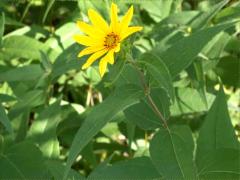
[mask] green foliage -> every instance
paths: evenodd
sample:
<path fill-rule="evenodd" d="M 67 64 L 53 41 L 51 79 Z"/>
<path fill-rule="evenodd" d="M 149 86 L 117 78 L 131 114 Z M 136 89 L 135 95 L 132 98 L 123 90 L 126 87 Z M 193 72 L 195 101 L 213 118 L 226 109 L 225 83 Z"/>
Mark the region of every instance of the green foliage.
<path fill-rule="evenodd" d="M 108 22 L 110 18 L 108 12 L 111 1 L 80 0 L 76 1 L 36 1 L 26 0 L 13 3 L 6 1 L 0 1 L 0 146 L 0 179 L 152 179 L 240 179 L 240 150 L 239 139 L 240 131 L 239 100 L 240 74 L 239 47 L 240 21 L 239 16 L 240 2 L 233 0 L 199 0 L 113 1 L 118 4 L 120 17 L 127 11 L 132 3 L 134 7 L 134 14 L 131 25 L 143 26 L 143 30 L 122 42 L 120 52 L 114 54 L 116 63 L 108 66 L 108 71 L 101 80 L 96 63 L 85 71 L 80 68 L 89 56 L 78 58 L 77 54 L 85 47 L 74 42 L 72 35 L 81 33 L 75 22 L 81 20 L 88 21 L 87 13 L 89 8 L 97 9 Z"/>

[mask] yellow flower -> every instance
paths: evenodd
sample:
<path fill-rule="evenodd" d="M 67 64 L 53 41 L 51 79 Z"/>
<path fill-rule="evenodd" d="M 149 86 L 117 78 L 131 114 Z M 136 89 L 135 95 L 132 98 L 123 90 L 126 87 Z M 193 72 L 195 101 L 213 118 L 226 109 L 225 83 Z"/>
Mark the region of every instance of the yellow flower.
<path fill-rule="evenodd" d="M 101 77 L 106 73 L 107 63 L 114 64 L 114 53 L 119 52 L 120 50 L 120 43 L 126 38 L 130 35 L 142 29 L 142 27 L 137 26 L 129 27 L 129 25 L 133 15 L 133 6 L 131 6 L 127 12 L 119 22 L 117 12 L 118 12 L 118 8 L 116 4 L 112 3 L 111 6 L 110 15 L 111 21 L 110 25 L 95 11 L 92 9 L 88 10 L 88 15 L 90 20 L 92 24 L 90 25 L 84 22 L 80 21 L 77 22 L 77 26 L 87 35 L 75 35 L 74 40 L 78 43 L 83 45 L 87 47 L 81 51 L 77 56 L 80 57 L 91 54 L 84 65 L 83 64 L 82 69 L 85 69 L 92 65 L 97 59 L 100 59 L 99 66 L 99 70 Z"/>

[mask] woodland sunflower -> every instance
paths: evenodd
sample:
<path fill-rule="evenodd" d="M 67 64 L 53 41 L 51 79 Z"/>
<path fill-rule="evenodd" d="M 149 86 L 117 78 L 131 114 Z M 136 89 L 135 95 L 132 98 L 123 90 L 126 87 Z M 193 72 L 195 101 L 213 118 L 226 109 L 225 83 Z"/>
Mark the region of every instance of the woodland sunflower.
<path fill-rule="evenodd" d="M 101 78 L 105 73 L 108 64 L 114 64 L 114 53 L 120 52 L 120 45 L 122 41 L 130 35 L 142 29 L 143 28 L 139 26 L 135 26 L 129 27 L 133 14 L 133 6 L 130 7 L 127 12 L 119 22 L 118 17 L 118 8 L 116 4 L 112 3 L 110 11 L 110 18 L 111 22 L 110 25 L 103 19 L 99 13 L 92 9 L 88 9 L 88 14 L 91 24 L 88 24 L 82 21 L 78 21 L 77 24 L 81 31 L 85 33 L 85 35 L 74 35 L 74 40 L 78 43 L 83 45 L 87 47 L 78 54 L 78 58 L 86 55 L 90 55 L 86 62 L 82 67 L 82 69 L 85 69 L 92 65 L 96 60 L 100 59 L 99 66 L 99 70 Z"/>

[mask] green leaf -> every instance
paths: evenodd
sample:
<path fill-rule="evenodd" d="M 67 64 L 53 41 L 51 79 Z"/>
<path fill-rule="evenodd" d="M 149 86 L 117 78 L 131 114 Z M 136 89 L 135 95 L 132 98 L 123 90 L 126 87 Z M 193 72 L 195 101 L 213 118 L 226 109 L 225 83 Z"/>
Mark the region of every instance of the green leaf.
<path fill-rule="evenodd" d="M 16 98 L 7 94 L 0 94 L 0 102 L 11 102 L 16 101 Z"/>
<path fill-rule="evenodd" d="M 47 7 L 44 14 L 42 21 L 42 23 L 44 23 L 50 10 L 52 7 L 55 1 L 56 0 L 50 0 L 48 3 Z"/>
<path fill-rule="evenodd" d="M 0 102 L 0 121 L 2 124 L 10 134 L 13 134 L 13 130 L 11 124 L 7 115 L 4 108 Z"/>
<path fill-rule="evenodd" d="M 43 51 L 49 55 L 50 59 L 55 59 L 55 58 L 57 55 L 57 53 L 52 49 L 47 46 L 47 45 L 40 42 L 35 39 L 25 36 L 11 36 L 4 39 L 2 48 L 0 50 L 0 58 L 4 59 L 5 60 L 10 60 L 14 58 L 18 58 L 35 59 L 41 59 L 40 50 Z"/>
<path fill-rule="evenodd" d="M 50 172 L 56 180 L 59 179 L 59 180 L 62 179 L 64 171 L 65 166 L 61 163 L 62 162 L 52 160 L 48 160 L 46 163 L 46 165 L 48 168 Z M 85 177 L 81 175 L 81 174 L 76 171 L 72 169 L 71 169 L 68 174 L 67 179 L 70 179 L 75 180 L 73 179 L 80 180 L 85 179 Z"/>
<path fill-rule="evenodd" d="M 139 126 L 141 128 L 145 130 L 155 129 L 161 127 L 162 125 L 162 124 L 158 117 L 148 104 L 144 101 L 141 101 L 141 102 L 134 105 L 130 107 L 125 110 L 125 114 L 128 120 Z"/>
<path fill-rule="evenodd" d="M 53 36 L 49 38 L 46 42 L 47 45 L 58 52 L 63 52 L 68 48 L 74 44 L 75 45 L 79 47 L 78 43 L 77 45 L 73 38 L 73 35 L 78 34 L 80 34 L 80 29 L 77 27 L 75 22 L 68 22 L 62 25 L 55 31 Z M 76 53 L 75 56 L 76 59 L 78 54 L 78 53 Z"/>
<path fill-rule="evenodd" d="M 231 148 L 235 149 L 239 148 L 239 143 L 235 134 L 235 132 L 229 116 L 228 109 L 223 89 L 221 88 L 214 102 L 209 111 L 201 128 L 199 133 L 199 137 L 197 143 L 198 147 L 197 150 L 197 160 L 200 159 L 208 153 L 209 151 L 221 148 Z"/>
<path fill-rule="evenodd" d="M 147 71 L 154 80 L 155 83 L 156 81 L 157 87 L 161 87 L 165 89 L 168 93 L 172 100 L 174 100 L 174 90 L 172 81 L 171 76 L 168 69 L 162 60 L 158 57 L 153 54 L 149 53 L 144 53 L 140 58 L 140 63 L 144 63 L 144 66 L 145 64 L 148 71 Z"/>
<path fill-rule="evenodd" d="M 4 33 L 5 18 L 4 12 L 1 13 L 0 22 L 0 48 L 2 45 L 2 40 Z"/>
<path fill-rule="evenodd" d="M 221 58 L 216 68 L 216 71 L 219 76 L 220 76 L 223 83 L 227 85 L 237 87 L 235 88 L 240 87 L 240 62 L 238 57 L 232 56 L 226 56 L 222 58 Z"/>
<path fill-rule="evenodd" d="M 196 29 L 201 29 L 205 27 L 218 12 L 230 1 L 228 0 L 225 0 L 221 1 L 221 2 L 217 4 L 208 11 L 201 14 L 192 21 L 189 25 L 191 28 Z"/>
<path fill-rule="evenodd" d="M 46 176 L 47 170 L 44 164 L 44 160 L 39 149 L 35 146 L 32 144 L 28 142 L 21 142 L 23 143 L 16 144 L 12 146 L 8 149 L 2 154 L 0 154 L 0 178 L 3 179 L 43 179 L 50 178 Z"/>
<path fill-rule="evenodd" d="M 116 81 L 116 86 L 119 87 L 126 84 L 134 84 L 140 86 L 141 86 L 141 83 L 138 72 L 137 72 L 136 68 L 129 64 L 125 64 L 123 67 L 122 73 L 121 73 L 119 78 Z"/>
<path fill-rule="evenodd" d="M 171 113 L 172 116 L 176 116 L 184 114 L 194 113 L 201 112 L 206 112 L 208 109 L 203 101 L 201 96 L 197 91 L 197 90 L 190 88 L 178 88 L 176 92 L 176 100 L 172 106 L 170 107 Z M 211 93 L 206 93 L 206 97 L 207 103 L 209 106 L 213 103 L 214 99 L 214 95 L 210 94 Z"/>
<path fill-rule="evenodd" d="M 125 110 L 124 112 L 128 120 L 139 126 L 141 128 L 145 130 L 158 129 L 156 128 L 162 127 L 162 123 L 158 116 L 156 114 L 148 103 L 147 99 L 145 97 L 145 99 L 138 103 L 133 105 Z M 169 111 L 170 101 L 168 97 L 166 92 L 162 89 L 152 89 L 150 94 L 152 98 L 155 101 L 156 105 L 160 111 L 163 115 L 165 119 L 168 119 L 170 113 Z"/>
<path fill-rule="evenodd" d="M 21 97 L 19 97 L 18 101 L 12 108 L 9 113 L 13 115 L 14 113 L 12 112 L 17 112 L 15 111 L 22 109 L 20 108 L 31 107 L 35 107 L 40 105 L 44 103 L 45 101 L 45 93 L 41 90 L 39 90 L 35 89 L 37 90 L 32 90 L 27 92 Z"/>
<path fill-rule="evenodd" d="M 179 73 L 190 65 L 198 54 L 212 38 L 222 31 L 234 25 L 234 23 L 227 23 L 229 24 L 224 24 L 204 29 L 193 34 L 178 41 L 171 47 L 165 51 L 163 53 L 159 54 L 158 53 L 158 48 L 157 47 L 152 51 L 156 54 L 158 54 L 161 58 L 164 62 L 168 68 L 173 78 L 177 76 Z"/>
<path fill-rule="evenodd" d="M 87 59 L 83 57 L 80 61 L 77 57 L 77 55 L 81 50 L 81 49 L 78 44 L 74 44 L 61 53 L 57 58 L 53 65 L 53 67 L 52 78 L 55 79 L 68 71 L 74 69 L 80 69 L 83 64 L 85 59 Z"/>
<path fill-rule="evenodd" d="M 141 2 L 140 4 L 142 8 L 146 10 L 153 19 L 157 22 L 158 22 L 162 19 L 166 17 L 171 13 L 173 13 L 179 11 L 180 7 L 179 9 L 180 4 L 181 6 L 182 0 L 160 0 L 158 1 L 139 1 Z"/>
<path fill-rule="evenodd" d="M 240 164 L 239 166 L 240 158 L 240 151 L 235 149 L 218 149 L 216 150 L 210 151 L 203 156 L 198 160 L 198 174 L 201 179 L 207 179 L 205 180 L 214 179 L 240 179 Z"/>
<path fill-rule="evenodd" d="M 134 85 L 129 85 L 127 86 L 123 86 L 115 91 L 115 93 L 106 99 L 103 103 L 98 105 L 99 106 L 94 107 L 90 114 L 88 116 L 83 124 L 76 134 L 71 147 L 70 150 L 64 175 L 65 179 L 67 174 L 68 173 L 71 166 L 75 160 L 77 156 L 81 151 L 89 142 L 104 126 L 107 122 L 108 122 L 117 114 L 133 104 L 139 101 L 139 99 L 143 97 L 144 95 L 141 89 L 138 87 Z"/>
<path fill-rule="evenodd" d="M 193 162 L 193 153 L 194 147 L 192 135 L 191 130 L 186 126 L 178 126 L 169 130 L 165 129 L 160 129 L 154 136 L 150 144 L 150 152 L 151 158 L 158 171 L 164 178 L 169 179 L 196 179 L 195 170 Z"/>
<path fill-rule="evenodd" d="M 206 108 L 208 108 L 208 104 L 206 95 L 205 86 L 205 79 L 204 72 L 203 68 L 202 61 L 199 60 L 201 59 L 196 59 L 196 61 L 191 64 L 186 70 L 190 78 L 192 86 L 198 91 L 204 104 L 205 104 Z"/>
<path fill-rule="evenodd" d="M 53 104 L 49 106 L 44 108 L 44 109 L 39 115 L 37 119 L 35 119 L 29 131 L 28 132 L 28 138 L 29 138 L 38 144 L 40 149 L 42 152 L 44 156 L 51 158 L 57 158 L 60 154 L 60 149 L 58 140 L 56 134 L 56 129 L 60 120 L 60 99 Z"/>
<path fill-rule="evenodd" d="M 220 23 L 226 22 L 228 21 L 232 21 L 234 19 L 239 19 L 240 12 L 240 8 L 239 5 L 235 4 L 237 5 L 235 5 L 228 7 L 227 7 L 224 9 L 219 13 L 217 15 L 215 19 L 215 22 Z"/>
<path fill-rule="evenodd" d="M 44 72 L 42 68 L 38 65 L 34 64 L 28 66 L 13 68 L 8 70 L 0 73 L 0 82 L 4 82 L 5 81 L 9 82 L 20 81 L 29 81 L 37 79 L 44 74 Z"/>
<path fill-rule="evenodd" d="M 137 157 L 139 158 L 134 158 L 126 161 L 122 161 L 115 163 L 112 165 L 106 165 L 100 169 L 98 169 L 92 172 L 94 173 L 88 177 L 91 179 L 139 179 L 143 180 L 152 179 L 157 179 L 161 177 L 154 166 L 149 158 L 150 157 Z"/>

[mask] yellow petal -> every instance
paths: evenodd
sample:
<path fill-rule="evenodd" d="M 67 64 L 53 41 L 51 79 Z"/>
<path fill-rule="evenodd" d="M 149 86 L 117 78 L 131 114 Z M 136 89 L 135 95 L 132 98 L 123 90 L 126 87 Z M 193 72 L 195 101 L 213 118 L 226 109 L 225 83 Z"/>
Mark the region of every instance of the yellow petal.
<path fill-rule="evenodd" d="M 114 50 L 116 51 L 114 52 L 119 52 L 120 50 L 120 43 L 118 43 Z"/>
<path fill-rule="evenodd" d="M 108 33 L 109 31 L 109 26 L 105 20 L 100 16 L 102 15 L 99 15 L 99 13 L 92 9 L 89 9 L 88 11 L 88 15 L 91 21 L 94 26 L 100 29 L 105 33 Z"/>
<path fill-rule="evenodd" d="M 82 50 L 78 55 L 79 58 L 85 55 L 91 54 L 100 50 L 104 49 L 104 46 L 92 46 L 88 47 Z"/>
<path fill-rule="evenodd" d="M 113 64 L 114 64 L 114 49 L 113 49 L 109 51 L 102 59 L 106 60 L 108 63 Z"/>
<path fill-rule="evenodd" d="M 101 39 L 100 38 L 105 36 L 105 34 L 100 30 L 97 29 L 99 28 L 96 28 L 86 23 L 81 21 L 77 21 L 77 25 L 80 29 L 82 31 L 86 34 L 93 37 L 97 39 Z"/>
<path fill-rule="evenodd" d="M 107 66 L 107 59 L 105 58 L 106 56 L 100 60 L 99 67 L 100 76 L 103 77 L 104 73 L 105 74 Z"/>
<path fill-rule="evenodd" d="M 88 36 L 84 35 L 74 35 L 73 38 L 76 42 L 85 46 L 93 46 L 101 43 L 100 41 L 96 41 L 96 40 Z"/>
<path fill-rule="evenodd" d="M 133 6 L 131 6 L 128 10 L 127 12 L 122 19 L 120 24 L 121 32 L 125 32 L 129 25 L 133 15 Z"/>
<path fill-rule="evenodd" d="M 112 3 L 111 6 L 110 19 L 111 17 L 111 25 L 110 25 L 113 32 L 116 32 L 114 33 L 118 34 L 117 32 L 119 31 L 118 24 L 119 24 L 118 21 L 118 14 L 117 16 L 118 9 L 117 5 L 114 3 Z"/>
<path fill-rule="evenodd" d="M 103 49 L 103 50 L 98 51 L 93 54 L 89 57 L 87 61 L 82 67 L 82 69 L 85 69 L 92 65 L 92 63 L 102 56 L 103 55 L 108 51 L 107 49 Z"/>
<path fill-rule="evenodd" d="M 138 31 L 141 31 L 142 29 L 143 28 L 139 26 L 135 26 L 133 27 L 128 27 L 126 31 L 125 32 L 121 32 L 120 38 L 120 42 L 121 41 L 129 36 L 134 33 Z"/>

